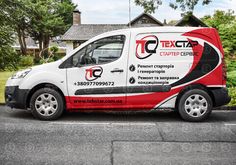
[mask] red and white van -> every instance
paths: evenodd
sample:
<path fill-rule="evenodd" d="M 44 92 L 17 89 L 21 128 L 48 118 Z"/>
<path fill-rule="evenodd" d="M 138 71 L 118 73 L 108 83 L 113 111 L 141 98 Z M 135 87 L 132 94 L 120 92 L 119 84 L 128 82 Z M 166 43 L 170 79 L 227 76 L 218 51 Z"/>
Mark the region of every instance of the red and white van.
<path fill-rule="evenodd" d="M 8 79 L 6 86 L 5 96 L 7 105 L 12 107 L 25 109 L 29 108 L 34 116 L 39 119 L 48 120 L 56 119 L 62 114 L 64 110 L 96 110 L 133 111 L 137 110 L 147 111 L 166 108 L 176 109 L 180 114 L 183 119 L 190 121 L 201 121 L 209 116 L 213 107 L 221 106 L 229 103 L 230 99 L 226 87 L 226 73 L 224 63 L 224 54 L 218 33 L 215 29 L 211 28 L 175 27 L 147 27 L 143 28 L 137 28 L 114 31 L 105 33 L 95 37 L 84 43 L 60 60 L 50 63 L 37 66 L 18 72 Z"/>

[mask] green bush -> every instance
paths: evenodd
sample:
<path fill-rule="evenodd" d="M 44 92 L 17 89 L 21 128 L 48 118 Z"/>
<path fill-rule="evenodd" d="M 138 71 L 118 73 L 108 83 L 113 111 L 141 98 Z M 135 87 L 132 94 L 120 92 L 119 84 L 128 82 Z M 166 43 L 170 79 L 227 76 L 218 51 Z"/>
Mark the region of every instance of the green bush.
<path fill-rule="evenodd" d="M 52 52 L 54 55 L 57 51 L 58 53 L 59 48 L 57 46 L 53 46 L 49 48 L 50 52 Z"/>
<path fill-rule="evenodd" d="M 236 106 L 236 87 L 231 87 L 233 88 L 228 88 L 229 90 L 229 94 L 231 97 L 231 102 L 227 105 L 230 106 Z"/>
<path fill-rule="evenodd" d="M 52 58 L 48 58 L 50 59 L 40 59 L 39 64 L 43 64 L 52 62 L 56 61 Z"/>
<path fill-rule="evenodd" d="M 63 54 L 55 53 L 54 57 L 53 55 L 53 60 L 56 61 L 60 59 L 66 55 Z"/>
<path fill-rule="evenodd" d="M 231 59 L 227 59 L 226 61 L 227 67 L 227 72 L 236 71 L 236 60 Z"/>
<path fill-rule="evenodd" d="M 234 71 L 228 72 L 227 75 L 227 86 L 230 87 L 236 87 L 236 70 Z"/>
<path fill-rule="evenodd" d="M 227 86 L 229 87 L 228 90 L 229 88 L 229 93 L 231 97 L 231 102 L 227 105 L 230 106 L 236 106 L 236 60 L 230 59 L 228 59 L 227 62 Z"/>
<path fill-rule="evenodd" d="M 14 49 L 9 46 L 4 46 L 0 45 L 0 71 L 11 70 L 17 70 L 18 68 L 19 56 L 14 50 Z"/>
<path fill-rule="evenodd" d="M 21 56 L 20 58 L 19 65 L 21 67 L 28 67 L 34 65 L 34 57 L 29 55 L 25 56 Z"/>
<path fill-rule="evenodd" d="M 230 87 L 236 87 L 236 60 L 231 59 L 227 59 L 226 61 L 227 67 L 227 86 Z"/>
<path fill-rule="evenodd" d="M 4 24 L 4 22 L 6 23 L 3 19 L 3 22 L 1 19 L 0 34 L 0 71 L 9 70 L 15 70 L 17 69 L 17 65 L 19 60 L 18 59 L 18 55 L 15 50 L 11 47 L 13 44 L 15 40 L 14 36 L 13 38 L 14 31 L 11 26 Z"/>

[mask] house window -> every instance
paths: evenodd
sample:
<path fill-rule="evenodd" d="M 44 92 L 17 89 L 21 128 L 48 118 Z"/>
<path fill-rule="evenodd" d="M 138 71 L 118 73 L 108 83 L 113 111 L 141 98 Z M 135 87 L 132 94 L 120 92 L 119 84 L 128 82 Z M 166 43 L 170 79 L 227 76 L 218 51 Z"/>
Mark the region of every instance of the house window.
<path fill-rule="evenodd" d="M 144 17 L 142 18 L 137 22 L 140 24 L 149 24 L 150 22 L 150 20 Z"/>
<path fill-rule="evenodd" d="M 80 42 L 74 41 L 73 44 L 73 49 L 76 49 L 80 44 Z"/>

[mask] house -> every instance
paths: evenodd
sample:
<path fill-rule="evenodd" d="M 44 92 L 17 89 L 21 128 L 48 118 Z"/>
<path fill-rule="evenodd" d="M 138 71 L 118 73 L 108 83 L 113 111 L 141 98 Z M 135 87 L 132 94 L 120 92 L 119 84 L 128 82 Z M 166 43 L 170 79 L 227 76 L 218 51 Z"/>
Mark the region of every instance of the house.
<path fill-rule="evenodd" d="M 66 41 L 66 51 L 67 53 L 76 48 L 77 46 L 91 38 L 102 33 L 109 31 L 127 28 L 131 25 L 133 27 L 155 26 L 164 26 L 161 22 L 155 19 L 155 18 L 148 14 L 144 13 L 140 15 L 127 24 L 81 24 L 81 12 L 77 10 L 73 12 L 73 24 L 68 30 L 62 37 L 62 41 Z"/>
<path fill-rule="evenodd" d="M 95 36 L 105 32 L 115 30 L 127 28 L 130 26 L 133 27 L 141 27 L 160 26 L 170 26 L 170 25 L 166 23 L 166 21 L 163 23 L 159 21 L 155 18 L 149 14 L 145 13 L 142 13 L 127 24 L 81 24 L 81 13 L 78 9 L 73 12 L 73 24 L 68 30 L 62 37 L 62 41 L 66 42 L 66 53 L 68 53 L 84 42 Z M 206 27 L 208 26 L 205 24 L 199 19 L 193 15 L 192 14 L 188 14 L 178 21 L 174 21 L 176 22 L 171 26 L 183 26 Z"/>
<path fill-rule="evenodd" d="M 39 54 L 39 44 L 29 36 L 28 35 L 25 39 L 25 40 L 27 47 L 27 54 L 33 55 L 36 56 L 36 54 Z M 60 39 L 54 38 L 50 40 L 49 47 L 50 47 L 54 46 L 58 48 L 57 54 L 59 54 L 64 55 L 66 52 L 66 46 L 65 42 L 61 42 Z M 20 46 L 19 41 L 16 36 L 15 39 L 16 37 L 16 39 L 13 45 L 12 46 L 16 51 L 20 52 Z"/>
<path fill-rule="evenodd" d="M 198 27 L 207 27 L 207 25 L 195 16 L 192 14 L 188 14 L 186 15 L 181 19 L 175 23 L 175 26 L 183 26 Z"/>

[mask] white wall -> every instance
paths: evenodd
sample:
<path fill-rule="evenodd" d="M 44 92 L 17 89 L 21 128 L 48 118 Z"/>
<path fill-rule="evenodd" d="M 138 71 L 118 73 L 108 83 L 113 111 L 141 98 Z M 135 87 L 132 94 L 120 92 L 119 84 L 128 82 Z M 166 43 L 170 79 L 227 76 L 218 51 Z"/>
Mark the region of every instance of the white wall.
<path fill-rule="evenodd" d="M 73 42 L 71 41 L 66 41 L 66 54 L 67 54 L 71 51 L 73 50 Z"/>

